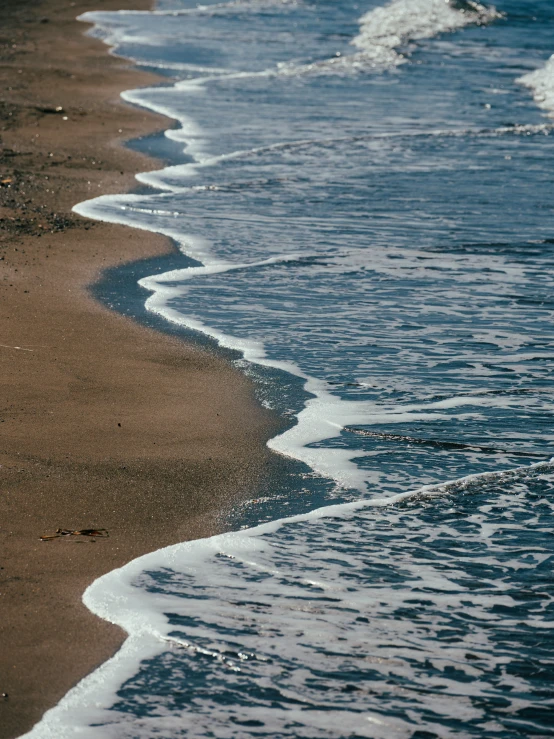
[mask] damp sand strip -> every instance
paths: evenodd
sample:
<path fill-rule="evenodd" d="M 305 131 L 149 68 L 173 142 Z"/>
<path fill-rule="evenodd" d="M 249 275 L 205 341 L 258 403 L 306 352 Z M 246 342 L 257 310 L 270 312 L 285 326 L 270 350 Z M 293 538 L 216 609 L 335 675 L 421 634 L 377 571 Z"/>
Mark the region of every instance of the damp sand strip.
<path fill-rule="evenodd" d="M 256 404 L 250 382 L 221 358 L 109 312 L 90 297 L 87 287 L 108 267 L 165 253 L 172 248 L 166 239 L 128 228 L 88 221 L 71 213 L 71 206 L 94 195 L 130 190 L 136 172 L 156 167 L 155 162 L 115 144 L 168 126 L 168 120 L 119 102 L 119 91 L 159 81 L 111 55 L 100 41 L 84 36 L 85 26 L 74 18 L 97 7 L 88 2 L 4 0 L 0 9 L 1 66 L 0 235 L 1 300 L 3 401 L 1 414 L 0 477 L 0 592 L 2 615 L 0 622 L 0 739 L 22 735 L 80 679 L 114 653 L 125 638 L 122 631 L 92 615 L 81 602 L 82 591 L 97 577 L 147 552 L 186 539 L 208 536 L 221 531 L 221 512 L 241 496 L 248 496 L 268 462 L 265 440 L 275 433 L 276 420 Z M 108 530 L 110 537 L 64 536 L 45 541 L 40 536 L 61 526 L 71 531 Z M 103 0 L 102 9 L 148 9 L 146 0 Z"/>

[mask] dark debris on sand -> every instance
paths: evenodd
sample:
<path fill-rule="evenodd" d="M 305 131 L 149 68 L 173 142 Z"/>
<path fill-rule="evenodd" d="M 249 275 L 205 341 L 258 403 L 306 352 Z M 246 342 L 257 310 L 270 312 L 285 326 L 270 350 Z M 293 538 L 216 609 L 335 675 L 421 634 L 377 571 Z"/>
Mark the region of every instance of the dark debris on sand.
<path fill-rule="evenodd" d="M 45 20 L 37 13 L 40 9 L 34 0 L 22 0 L 18 3 L 0 4 L 0 65 L 9 84 L 0 90 L 0 256 L 5 250 L 6 244 L 16 242 L 18 237 L 63 232 L 70 228 L 90 228 L 94 223 L 54 211 L 56 184 L 55 179 L 56 167 L 77 168 L 70 156 L 58 155 L 54 152 L 38 152 L 35 146 L 30 146 L 34 151 L 16 151 L 6 146 L 2 134 L 24 126 L 36 126 L 39 131 L 41 120 L 69 113 L 75 117 L 86 115 L 83 110 L 67 111 L 62 106 L 46 104 L 42 105 L 28 99 L 28 86 L 25 73 L 19 76 L 34 51 L 33 44 L 28 39 L 27 27 Z"/>

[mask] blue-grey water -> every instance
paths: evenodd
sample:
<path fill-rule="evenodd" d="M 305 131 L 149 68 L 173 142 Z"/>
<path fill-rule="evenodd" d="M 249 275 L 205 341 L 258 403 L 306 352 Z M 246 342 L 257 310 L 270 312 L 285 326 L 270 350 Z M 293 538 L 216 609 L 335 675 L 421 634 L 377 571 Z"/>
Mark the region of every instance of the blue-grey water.
<path fill-rule="evenodd" d="M 84 16 L 117 53 L 166 76 L 165 84 L 123 94 L 128 101 L 165 113 L 177 122 L 165 134 L 132 144 L 169 162 L 162 170 L 138 175 L 143 187 L 133 195 L 102 197 L 77 206 L 79 213 L 170 235 L 180 249 L 152 274 L 148 262 L 134 268 L 148 312 L 188 332 L 233 350 L 234 361 L 254 378 L 261 402 L 288 420 L 291 427 L 269 445 L 292 462 L 254 498 L 228 514 L 229 534 L 156 552 L 95 583 L 84 598 L 95 612 L 126 627 L 131 637 L 118 657 L 68 695 L 31 735 L 108 737 L 327 738 L 554 737 L 553 429 L 554 249 L 554 5 L 546 0 L 498 0 L 494 7 L 463 0 L 235 0 L 197 5 L 187 0 L 163 0 L 152 13 L 97 12 Z M 124 302 L 125 280 L 112 290 L 113 303 Z"/>

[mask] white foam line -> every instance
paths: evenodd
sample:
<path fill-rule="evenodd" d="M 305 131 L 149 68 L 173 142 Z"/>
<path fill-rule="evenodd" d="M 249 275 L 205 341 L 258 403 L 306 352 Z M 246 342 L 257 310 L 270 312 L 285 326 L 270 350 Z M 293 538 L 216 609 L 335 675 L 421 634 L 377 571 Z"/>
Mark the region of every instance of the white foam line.
<path fill-rule="evenodd" d="M 192 15 L 213 15 L 213 11 L 224 10 L 251 9 L 258 12 L 261 8 L 298 6 L 300 0 L 266 0 L 262 3 L 258 0 L 229 0 L 229 2 L 216 3 L 204 5 L 199 3 L 193 8 L 174 10 L 153 9 L 148 11 L 125 9 L 114 11 L 88 11 L 78 16 L 77 20 L 97 25 L 101 25 L 105 17 L 109 15 L 112 20 L 114 15 L 129 17 L 147 18 L 152 16 L 163 17 L 180 17 Z"/>
<path fill-rule="evenodd" d="M 476 473 L 435 484 L 424 485 L 412 490 L 382 498 L 373 498 L 346 503 L 325 506 L 304 514 L 300 514 L 240 531 L 240 533 L 255 536 L 274 532 L 283 525 L 327 518 L 340 517 L 346 513 L 359 511 L 367 508 L 391 506 L 411 498 L 423 498 L 434 497 L 446 492 L 453 487 L 466 486 L 479 481 L 493 481 L 509 475 L 516 475 L 543 468 L 548 469 L 554 465 L 554 456 L 548 460 L 505 470 Z M 222 534 L 212 538 L 230 537 L 234 534 Z M 188 542 L 189 545 L 196 542 Z"/>
<path fill-rule="evenodd" d="M 223 77 L 229 75 L 229 69 L 213 67 L 204 67 L 190 63 L 168 62 L 164 62 L 157 60 L 152 60 L 146 61 L 132 58 L 132 60 L 137 66 L 171 70 L 206 75 L 210 75 L 217 74 Z"/>
<path fill-rule="evenodd" d="M 157 233 L 166 236 L 176 242 L 183 254 L 199 262 L 206 262 L 212 259 L 210 252 L 210 242 L 197 235 L 183 235 L 181 230 L 164 227 L 154 229 L 134 220 L 127 214 L 128 210 L 132 212 L 132 207 L 118 205 L 117 209 L 107 210 L 101 206 L 109 206 L 122 200 L 127 203 L 142 202 L 144 198 L 138 195 L 127 194 L 116 199 L 112 196 L 103 196 L 79 203 L 72 208 L 73 211 L 86 218 L 124 225 L 151 233 Z"/>
<path fill-rule="evenodd" d="M 538 134 L 549 135 L 554 124 L 516 124 L 511 126 L 506 126 L 489 129 L 477 128 L 449 129 L 432 129 L 420 131 L 390 132 L 377 132 L 365 135 L 319 139 L 306 139 L 281 142 L 265 146 L 236 151 L 216 156 L 202 155 L 202 147 L 197 143 L 195 161 L 190 163 L 170 166 L 158 170 L 136 174 L 136 179 L 140 182 L 164 191 L 176 192 L 188 192 L 199 187 L 182 186 L 167 182 L 168 176 L 180 179 L 191 178 L 197 175 L 200 169 L 214 167 L 223 162 L 250 158 L 263 154 L 282 151 L 292 151 L 313 146 L 326 146 L 339 143 L 410 138 L 443 137 L 461 137 L 469 135 L 480 137 L 493 137 L 506 134 L 523 135 Z M 193 139 L 188 132 L 188 124 L 183 121 L 183 128 L 171 129 L 165 132 L 167 138 L 186 145 L 184 151 L 190 154 L 194 153 Z M 134 102 L 148 108 L 150 104 L 146 98 L 139 104 L 140 96 L 137 96 Z M 152 110 L 162 112 L 161 107 L 153 106 Z M 169 117 L 175 117 L 175 111 Z"/>
<path fill-rule="evenodd" d="M 156 92 L 156 88 L 147 88 L 136 90 L 128 90 L 121 93 L 121 98 L 127 102 L 131 103 L 150 110 L 168 118 L 179 122 L 181 128 L 179 130 L 182 137 L 180 140 L 185 144 L 184 152 L 198 160 L 202 156 L 207 156 L 203 149 L 206 144 L 206 138 L 204 133 L 193 120 L 181 114 L 177 117 L 175 111 L 169 106 L 149 100 L 144 97 L 149 93 Z M 201 85 L 189 85 L 188 92 L 192 93 L 203 94 L 205 90 Z M 175 140 L 171 134 L 172 128 L 165 132 L 166 137 Z"/>
<path fill-rule="evenodd" d="M 266 357 L 265 347 L 262 341 L 240 338 L 223 332 L 208 326 L 201 321 L 169 307 L 168 302 L 175 297 L 183 297 L 184 287 L 175 288 L 165 283 L 191 280 L 197 277 L 264 266 L 298 260 L 300 254 L 290 254 L 277 256 L 249 263 L 233 263 L 216 260 L 204 265 L 169 271 L 160 275 L 145 277 L 138 281 L 141 286 L 154 293 L 145 303 L 148 310 L 184 327 L 197 331 L 215 340 L 223 348 L 239 351 L 248 362 L 281 370 L 302 378 L 308 378 L 294 362 L 270 360 Z"/>

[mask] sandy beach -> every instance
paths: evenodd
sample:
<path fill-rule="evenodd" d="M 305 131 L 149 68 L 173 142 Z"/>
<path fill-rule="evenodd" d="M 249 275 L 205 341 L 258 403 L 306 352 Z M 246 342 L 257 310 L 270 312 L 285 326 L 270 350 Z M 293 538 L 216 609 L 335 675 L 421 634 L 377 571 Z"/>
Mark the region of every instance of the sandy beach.
<path fill-rule="evenodd" d="M 93 579 L 148 551 L 186 539 L 210 535 L 222 529 L 221 513 L 234 501 L 247 497 L 271 461 L 264 442 L 275 432 L 275 419 L 256 404 L 251 383 L 223 359 L 173 338 L 153 332 L 101 307 L 86 292 L 104 268 L 171 250 L 167 239 L 131 229 L 88 221 L 71 213 L 73 204 L 99 194 L 129 190 L 135 172 L 155 167 L 156 163 L 121 147 L 121 142 L 167 126 L 167 120 L 120 103 L 119 91 L 158 81 L 112 55 L 101 42 L 83 35 L 88 28 L 74 18 L 88 9 L 149 8 L 147 0 L 45 1 L 5 0 L 0 9 L 1 64 L 0 235 L 3 400 L 1 413 L 0 578 L 0 738 L 22 735 L 81 678 L 116 651 L 125 634 L 92 615 L 81 602 L 82 592 Z M 41 541 L 40 536 L 58 529 L 105 528 L 110 538 L 74 536 Z"/>

